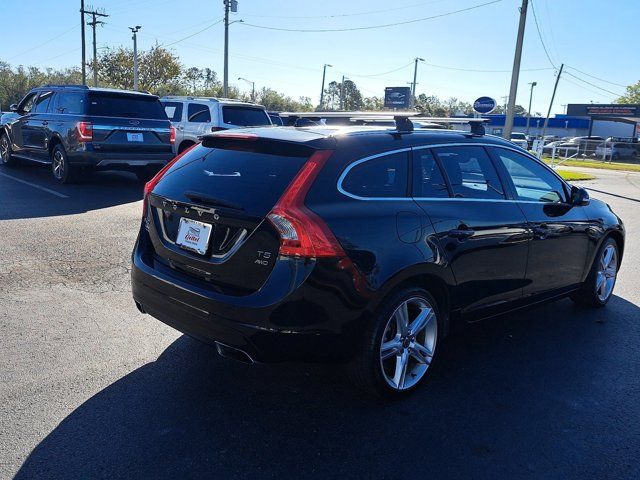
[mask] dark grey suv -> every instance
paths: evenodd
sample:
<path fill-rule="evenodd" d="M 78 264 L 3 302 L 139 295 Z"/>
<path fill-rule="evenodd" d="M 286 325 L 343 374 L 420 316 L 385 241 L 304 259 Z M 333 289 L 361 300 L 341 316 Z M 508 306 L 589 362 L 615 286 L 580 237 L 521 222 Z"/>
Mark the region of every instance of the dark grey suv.
<path fill-rule="evenodd" d="M 72 182 L 81 172 L 89 170 L 126 170 L 135 172 L 140 180 L 146 181 L 173 157 L 173 145 L 175 141 L 175 133 L 158 98 L 148 93 L 81 86 L 62 86 L 48 85 L 31 90 L 18 105 L 12 105 L 11 110 L 17 113 L 17 117 L 0 127 L 0 163 L 11 167 L 20 159 L 51 165 L 53 176 L 60 183 Z"/>

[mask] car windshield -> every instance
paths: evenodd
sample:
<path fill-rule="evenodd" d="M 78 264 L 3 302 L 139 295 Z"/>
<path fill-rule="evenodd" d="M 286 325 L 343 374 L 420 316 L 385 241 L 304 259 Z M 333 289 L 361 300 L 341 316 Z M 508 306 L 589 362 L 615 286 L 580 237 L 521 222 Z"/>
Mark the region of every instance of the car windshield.
<path fill-rule="evenodd" d="M 526 138 L 525 134 L 521 133 L 512 133 L 511 136 L 512 139 L 522 140 L 526 140 Z"/>

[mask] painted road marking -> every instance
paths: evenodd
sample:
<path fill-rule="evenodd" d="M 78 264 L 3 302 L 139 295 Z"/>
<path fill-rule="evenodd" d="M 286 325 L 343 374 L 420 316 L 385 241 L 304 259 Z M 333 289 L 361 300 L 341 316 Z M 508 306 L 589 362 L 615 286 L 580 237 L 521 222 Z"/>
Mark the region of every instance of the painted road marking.
<path fill-rule="evenodd" d="M 63 194 L 47 188 L 12 176 L 4 173 L 0 172 L 0 175 L 18 182 L 22 183 L 40 190 L 44 191 L 61 198 L 69 198 L 69 196 Z"/>

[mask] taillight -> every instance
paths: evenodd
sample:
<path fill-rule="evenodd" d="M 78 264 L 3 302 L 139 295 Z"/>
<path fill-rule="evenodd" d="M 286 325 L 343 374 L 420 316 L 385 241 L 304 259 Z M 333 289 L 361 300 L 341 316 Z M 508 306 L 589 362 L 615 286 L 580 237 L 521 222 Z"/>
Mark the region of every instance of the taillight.
<path fill-rule="evenodd" d="M 147 211 L 148 196 L 166 173 L 171 167 L 175 163 L 188 152 L 199 144 L 194 144 L 179 154 L 171 160 L 150 180 L 145 184 L 143 194 L 143 219 L 146 215 Z"/>
<path fill-rule="evenodd" d="M 82 121 L 78 122 L 76 126 L 78 134 L 78 140 L 81 142 L 88 142 L 92 141 L 93 137 L 93 127 L 91 122 L 86 122 Z"/>
<path fill-rule="evenodd" d="M 268 218 L 280 235 L 280 255 L 289 256 L 314 258 L 323 257 L 346 257 L 345 253 L 338 241 L 322 219 L 304 205 L 304 200 L 311 186 L 324 165 L 333 152 L 329 150 L 316 151 L 308 160 L 293 180 L 269 214 Z"/>
<path fill-rule="evenodd" d="M 176 131 L 175 127 L 171 126 L 170 125 L 169 140 L 171 144 L 175 144 L 176 138 Z"/>

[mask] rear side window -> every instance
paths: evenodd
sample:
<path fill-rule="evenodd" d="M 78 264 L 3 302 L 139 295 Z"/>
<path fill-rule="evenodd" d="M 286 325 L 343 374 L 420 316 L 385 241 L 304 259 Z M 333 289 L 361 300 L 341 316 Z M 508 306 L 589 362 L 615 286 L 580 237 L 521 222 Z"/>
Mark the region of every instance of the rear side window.
<path fill-rule="evenodd" d="M 60 92 L 58 95 L 58 101 L 55 109 L 55 113 L 77 115 L 85 113 L 86 94 L 82 92 Z"/>
<path fill-rule="evenodd" d="M 446 173 L 455 198 L 492 199 L 504 199 L 505 195 L 497 173 L 490 158 L 482 147 L 445 147 L 434 149 Z"/>
<path fill-rule="evenodd" d="M 209 106 L 200 104 L 190 103 L 188 106 L 188 115 L 187 120 L 188 122 L 207 123 L 211 122 L 211 117 L 210 113 Z"/>
<path fill-rule="evenodd" d="M 32 111 L 35 113 L 46 113 L 53 94 L 53 91 L 48 91 L 44 92 L 41 92 L 34 106 Z"/>
<path fill-rule="evenodd" d="M 167 116 L 171 122 L 180 122 L 182 119 L 183 104 L 179 102 L 162 102 Z"/>
<path fill-rule="evenodd" d="M 518 199 L 528 201 L 559 203 L 564 201 L 564 189 L 563 184 L 558 177 L 537 162 L 523 155 L 517 153 L 510 150 L 495 148 L 494 151 L 500 160 L 504 165 L 515 188 Z"/>
<path fill-rule="evenodd" d="M 259 126 L 272 125 L 268 115 L 265 110 L 257 108 L 252 108 L 236 106 L 223 106 L 223 122 L 229 124 L 240 126 Z"/>
<path fill-rule="evenodd" d="M 449 197 L 447 186 L 440 169 L 432 153 L 428 150 L 414 150 L 413 154 L 414 158 L 414 196 L 424 198 L 434 198 Z"/>
<path fill-rule="evenodd" d="M 103 92 L 89 92 L 89 107 L 88 114 L 94 116 L 134 118 L 162 120 L 166 120 L 167 117 L 161 103 L 156 97 L 137 95 L 129 95 L 115 94 Z"/>
<path fill-rule="evenodd" d="M 395 198 L 407 196 L 408 171 L 408 152 L 399 152 L 368 160 L 354 166 L 347 174 L 341 184 L 343 190 L 358 197 L 375 198 Z"/>

